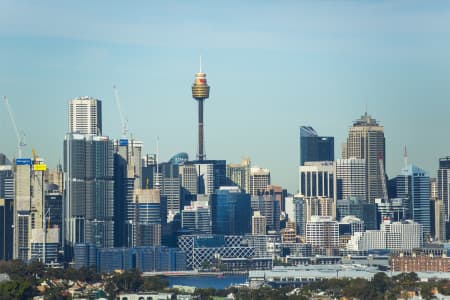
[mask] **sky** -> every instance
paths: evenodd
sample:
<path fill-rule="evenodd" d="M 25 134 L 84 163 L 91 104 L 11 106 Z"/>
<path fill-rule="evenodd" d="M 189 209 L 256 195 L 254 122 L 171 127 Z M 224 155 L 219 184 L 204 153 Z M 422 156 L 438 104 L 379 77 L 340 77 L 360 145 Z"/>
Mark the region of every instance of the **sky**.
<path fill-rule="evenodd" d="M 155 153 L 157 136 L 159 140 L 160 161 L 166 161 L 177 152 L 186 152 L 194 159 L 197 149 L 197 106 L 191 95 L 191 87 L 202 55 L 203 68 L 211 87 L 210 98 L 205 103 L 205 148 L 208 159 L 225 159 L 230 163 L 238 163 L 244 157 L 250 157 L 253 165 L 271 169 L 272 183 L 284 186 L 294 193 L 298 190 L 299 125 L 311 125 L 320 135 L 335 136 L 335 158 L 341 157 L 341 147 L 353 122 L 367 110 L 385 128 L 387 174 L 391 177 L 399 174 L 403 164 L 403 149 L 406 144 L 410 162 L 425 169 L 435 178 L 439 158 L 450 155 L 450 1 L 153 1 L 23 1 L 1 0 L 0 5 L 0 95 L 8 97 L 19 128 L 26 134 L 25 154 L 30 157 L 32 148 L 53 167 L 63 158 L 63 140 L 68 127 L 68 101 L 78 96 L 90 96 L 103 100 L 103 134 L 115 138 L 121 137 L 121 122 L 114 98 L 113 85 L 117 86 L 123 113 L 128 120 L 128 128 L 133 137 L 144 142 L 144 153 Z M 5 105 L 0 103 L 0 150 L 10 158 L 17 155 L 17 142 Z"/>

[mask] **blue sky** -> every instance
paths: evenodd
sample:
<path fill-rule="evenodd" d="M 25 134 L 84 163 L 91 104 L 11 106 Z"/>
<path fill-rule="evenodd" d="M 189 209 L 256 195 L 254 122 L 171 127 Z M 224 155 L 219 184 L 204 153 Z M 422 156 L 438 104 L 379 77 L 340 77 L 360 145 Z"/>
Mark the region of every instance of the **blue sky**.
<path fill-rule="evenodd" d="M 185 151 L 195 158 L 196 146 L 196 104 L 189 93 L 201 54 L 212 94 L 205 106 L 207 158 L 239 162 L 242 157 L 250 157 L 255 165 L 271 169 L 273 183 L 285 186 L 292 192 L 297 191 L 298 133 L 300 125 L 312 125 L 320 134 L 335 136 L 336 157 L 340 157 L 341 146 L 353 121 L 366 110 L 384 126 L 387 144 L 387 171 L 390 176 L 398 175 L 403 163 L 403 146 L 408 145 L 409 160 L 435 176 L 439 157 L 450 155 L 450 117 L 450 4 L 446 1 L 213 1 L 114 1 L 16 1 L 2 0 L 0 4 L 0 94 L 8 97 L 15 113 L 18 125 L 26 134 L 28 156 L 33 148 L 53 167 L 62 157 L 62 143 L 67 127 L 67 103 L 72 97 L 88 95 L 103 100 L 103 134 L 120 138 L 121 127 L 112 87 L 118 85 L 124 115 L 129 119 L 129 128 L 134 137 L 145 142 L 145 152 L 154 153 L 157 135 L 160 140 L 160 157 L 167 161 L 174 153 Z M 0 106 L 0 151 L 12 157 L 16 150 L 16 140 L 3 102 Z"/>

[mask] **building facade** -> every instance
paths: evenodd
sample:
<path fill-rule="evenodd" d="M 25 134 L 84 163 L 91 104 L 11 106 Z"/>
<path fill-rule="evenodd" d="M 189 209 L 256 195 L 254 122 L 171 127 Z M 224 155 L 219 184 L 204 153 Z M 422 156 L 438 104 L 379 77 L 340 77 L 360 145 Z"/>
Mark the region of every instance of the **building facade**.
<path fill-rule="evenodd" d="M 300 126 L 300 165 L 304 165 L 305 162 L 324 161 L 334 161 L 334 137 L 329 137 L 319 136 L 313 128 L 309 126 Z"/>

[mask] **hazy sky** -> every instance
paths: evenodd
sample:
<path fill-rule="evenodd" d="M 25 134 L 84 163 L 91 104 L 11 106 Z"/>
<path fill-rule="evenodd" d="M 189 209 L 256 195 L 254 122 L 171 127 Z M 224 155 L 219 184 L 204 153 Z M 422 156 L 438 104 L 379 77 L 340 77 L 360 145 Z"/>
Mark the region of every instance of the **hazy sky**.
<path fill-rule="evenodd" d="M 210 97 L 205 104 L 205 128 L 206 151 L 208 159 L 225 159 L 229 162 L 239 162 L 242 157 L 251 157 L 253 164 L 271 169 L 273 183 L 285 186 L 292 192 L 297 191 L 298 137 L 299 125 L 311 125 L 322 135 L 335 135 L 336 157 L 341 156 L 341 146 L 353 121 L 363 114 L 365 109 L 385 127 L 387 147 L 387 171 L 389 176 L 398 175 L 403 163 L 403 147 L 407 144 L 410 161 L 425 169 L 435 176 L 439 157 L 450 155 L 450 1 L 218 1 L 55 1 L 17 1 L 1 0 L 0 5 L 0 95 L 7 95 L 15 113 L 18 125 L 26 134 L 27 146 L 25 153 L 31 156 L 31 147 L 53 167 L 62 157 L 62 145 L 67 126 L 67 103 L 72 97 L 88 95 L 103 100 L 103 134 L 120 138 L 121 126 L 112 87 L 115 83 L 118 87 L 124 115 L 129 118 L 129 128 L 134 137 L 144 142 L 145 152 L 154 153 L 156 137 L 160 138 L 160 158 L 167 161 L 174 153 L 185 151 L 195 158 L 197 138 L 197 106 L 190 93 L 200 54 L 211 89 Z M 11 157 L 16 153 L 16 140 L 3 102 L 0 106 L 0 151 Z"/>

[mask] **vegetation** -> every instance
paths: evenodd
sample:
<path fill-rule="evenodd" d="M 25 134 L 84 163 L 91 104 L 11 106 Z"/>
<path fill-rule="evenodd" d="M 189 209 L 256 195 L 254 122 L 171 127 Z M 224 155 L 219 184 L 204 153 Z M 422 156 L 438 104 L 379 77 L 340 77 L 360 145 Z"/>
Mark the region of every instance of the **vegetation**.
<path fill-rule="evenodd" d="M 407 293 L 421 294 L 424 299 L 431 299 L 433 289 L 437 289 L 441 294 L 450 295 L 450 280 L 437 280 L 426 282 L 420 282 L 416 273 L 404 273 L 389 278 L 384 272 L 376 273 L 371 282 L 361 278 L 351 279 L 330 279 L 313 282 L 296 289 L 292 287 L 286 287 L 274 289 L 269 287 L 263 287 L 256 289 L 231 287 L 225 290 L 205 289 L 196 289 L 195 294 L 206 300 L 215 296 L 220 297 L 233 293 L 237 299 L 265 299 L 298 300 L 309 299 L 314 295 L 319 293 L 338 298 L 387 300 L 405 297 Z M 162 277 L 142 277 L 138 270 L 132 270 L 119 273 L 105 274 L 99 274 L 93 269 L 50 269 L 37 262 L 26 264 L 20 261 L 0 261 L 0 273 L 7 273 L 12 280 L 0 283 L 0 299 L 28 299 L 43 293 L 46 299 L 70 299 L 63 286 L 51 286 L 41 293 L 37 288 L 43 281 L 54 280 L 78 281 L 89 283 L 103 282 L 105 291 L 111 300 L 119 292 L 160 291 L 167 290 L 168 282 Z"/>

